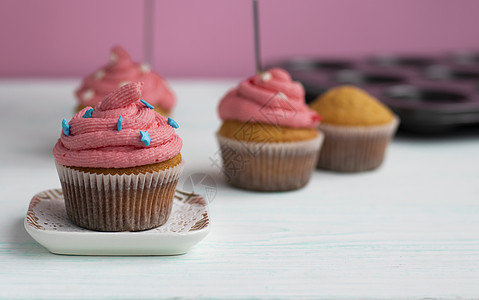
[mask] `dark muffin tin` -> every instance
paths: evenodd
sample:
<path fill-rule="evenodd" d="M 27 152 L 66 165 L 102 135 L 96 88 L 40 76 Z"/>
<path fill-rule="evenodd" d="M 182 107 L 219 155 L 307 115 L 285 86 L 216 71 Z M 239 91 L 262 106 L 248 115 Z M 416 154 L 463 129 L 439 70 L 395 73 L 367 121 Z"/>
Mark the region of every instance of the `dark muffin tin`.
<path fill-rule="evenodd" d="M 335 86 L 349 84 L 357 86 L 369 92 L 391 108 L 401 119 L 401 125 L 400 129 L 414 132 L 429 133 L 448 131 L 466 125 L 479 125 L 479 53 L 469 52 L 459 52 L 447 55 L 427 56 L 377 56 L 359 59 L 321 58 L 323 59 L 306 58 L 289 59 L 272 65 L 281 67 L 289 71 L 294 79 L 299 81 L 304 85 L 306 92 L 306 101 L 311 102 L 328 89 Z"/>

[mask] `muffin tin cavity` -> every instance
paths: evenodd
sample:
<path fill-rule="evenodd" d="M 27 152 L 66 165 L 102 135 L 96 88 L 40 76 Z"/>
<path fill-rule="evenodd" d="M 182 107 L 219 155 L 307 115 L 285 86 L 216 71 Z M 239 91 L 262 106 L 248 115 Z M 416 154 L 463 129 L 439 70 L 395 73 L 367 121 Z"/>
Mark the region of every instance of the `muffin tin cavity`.
<path fill-rule="evenodd" d="M 454 64 L 463 65 L 475 65 L 479 64 L 479 52 L 471 51 L 454 51 L 449 57 L 450 61 Z"/>
<path fill-rule="evenodd" d="M 370 59 L 372 65 L 392 67 L 404 67 L 421 68 L 430 65 L 434 63 L 434 59 L 429 57 L 417 56 L 377 56 Z"/>
<path fill-rule="evenodd" d="M 288 70 L 292 71 L 297 70 L 308 70 L 313 71 L 317 70 L 330 71 L 334 71 L 352 68 L 354 66 L 354 62 L 350 60 L 336 59 L 316 59 L 300 58 L 295 59 L 291 60 L 285 62 L 285 66 Z"/>
<path fill-rule="evenodd" d="M 407 80 L 400 76 L 392 74 L 369 73 L 356 70 L 343 70 L 336 72 L 333 76 L 333 81 L 344 84 L 366 84 L 373 85 L 380 84 L 378 85 L 387 84 L 399 84 L 403 83 Z"/>
<path fill-rule="evenodd" d="M 424 69 L 424 77 L 432 79 L 448 80 L 459 81 L 474 81 L 479 82 L 479 69 L 471 69 L 455 68 L 447 66 L 441 65 L 434 65 Z"/>
<path fill-rule="evenodd" d="M 431 89 L 423 89 L 419 87 L 408 85 L 403 86 L 394 86 L 388 89 L 385 93 L 387 97 L 395 99 L 402 99 L 415 102 L 440 103 L 444 103 L 463 102 L 467 99 L 467 95 L 455 92 L 445 90 Z"/>
<path fill-rule="evenodd" d="M 352 65 L 350 61 L 342 60 L 329 60 L 331 61 L 323 60 L 316 60 L 315 63 L 315 67 L 316 69 L 325 70 L 329 70 L 333 71 L 334 70 L 338 70 L 347 69 L 352 67 Z"/>
<path fill-rule="evenodd" d="M 453 79 L 462 80 L 479 80 L 479 72 L 475 71 L 456 71 L 452 72 L 452 77 Z"/>

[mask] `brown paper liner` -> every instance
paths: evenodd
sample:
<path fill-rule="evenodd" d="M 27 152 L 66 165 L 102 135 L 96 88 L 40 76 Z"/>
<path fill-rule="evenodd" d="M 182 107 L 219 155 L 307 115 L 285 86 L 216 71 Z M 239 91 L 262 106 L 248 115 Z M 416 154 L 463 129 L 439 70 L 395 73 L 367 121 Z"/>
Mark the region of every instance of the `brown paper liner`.
<path fill-rule="evenodd" d="M 82 172 L 56 163 L 64 196 L 67 215 L 74 224 L 84 228 L 100 231 L 137 231 L 149 229 L 160 226 L 166 222 L 171 212 L 175 190 L 183 168 L 183 162 L 173 167 L 152 173 L 123 175 L 106 175 Z"/>
<path fill-rule="evenodd" d="M 319 151 L 324 137 L 323 133 L 319 133 L 317 138 L 305 141 L 282 143 L 255 143 L 247 142 L 226 138 L 218 134 L 216 135 L 220 146 L 223 163 L 223 172 L 227 180 L 231 185 L 248 190 L 265 191 L 283 191 L 299 189 L 307 184 L 316 165 Z"/>
<path fill-rule="evenodd" d="M 318 127 L 325 135 L 325 139 L 317 165 L 318 169 L 323 169 L 344 172 L 356 172 L 370 170 L 378 168 L 381 164 L 384 158 L 387 147 L 395 132 L 399 124 L 399 119 L 395 118 L 391 123 L 385 125 L 364 127 L 331 125 L 322 123 Z"/>

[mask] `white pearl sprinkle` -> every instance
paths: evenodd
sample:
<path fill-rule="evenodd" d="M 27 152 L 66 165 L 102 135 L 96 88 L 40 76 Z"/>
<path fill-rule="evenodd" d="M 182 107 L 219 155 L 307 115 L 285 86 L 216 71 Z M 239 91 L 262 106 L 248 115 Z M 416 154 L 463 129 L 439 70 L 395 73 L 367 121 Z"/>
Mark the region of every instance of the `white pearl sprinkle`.
<path fill-rule="evenodd" d="M 103 70 L 97 70 L 99 71 L 95 72 L 94 77 L 95 79 L 100 80 L 105 76 L 105 71 Z"/>
<path fill-rule="evenodd" d="M 170 88 L 172 87 L 170 85 L 169 82 L 164 79 L 162 79 L 163 84 L 167 87 Z"/>
<path fill-rule="evenodd" d="M 265 72 L 261 74 L 261 80 L 265 82 L 271 80 L 272 78 L 272 74 L 269 72 Z"/>
<path fill-rule="evenodd" d="M 304 87 L 302 83 L 298 81 L 293 81 L 300 86 L 301 88 L 305 88 Z"/>
<path fill-rule="evenodd" d="M 87 101 L 93 98 L 95 94 L 94 90 L 90 89 L 86 90 L 82 93 L 82 99 Z"/>
<path fill-rule="evenodd" d="M 121 82 L 118 86 L 119 87 L 121 87 L 129 83 L 129 81 L 125 81 Z"/>
<path fill-rule="evenodd" d="M 280 92 L 278 92 L 277 95 L 284 100 L 288 100 L 288 98 L 284 93 Z"/>
<path fill-rule="evenodd" d="M 147 73 L 151 71 L 151 69 L 149 65 L 145 63 L 142 63 L 139 68 L 141 69 L 139 70 L 143 73 Z"/>
<path fill-rule="evenodd" d="M 118 56 L 114 53 L 110 53 L 110 57 L 109 58 L 110 62 L 111 62 L 113 63 L 118 61 Z"/>

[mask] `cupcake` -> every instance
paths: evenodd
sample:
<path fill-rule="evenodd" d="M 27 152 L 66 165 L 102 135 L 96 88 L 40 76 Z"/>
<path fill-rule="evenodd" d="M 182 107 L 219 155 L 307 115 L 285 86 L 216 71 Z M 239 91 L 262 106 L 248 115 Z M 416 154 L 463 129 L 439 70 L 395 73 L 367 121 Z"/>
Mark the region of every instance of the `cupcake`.
<path fill-rule="evenodd" d="M 160 226 L 166 222 L 171 212 L 174 194 L 183 166 L 183 161 L 180 153 L 182 141 L 175 132 L 174 128 L 178 127 L 174 121 L 156 112 L 150 104 L 141 98 L 143 83 L 129 83 L 108 94 L 95 108 L 85 107 L 68 122 L 63 119 L 61 136 L 54 147 L 53 152 L 65 200 L 67 215 L 74 224 L 87 229 L 102 231 L 140 231 Z"/>
<path fill-rule="evenodd" d="M 75 92 L 78 101 L 77 112 L 88 106 L 94 107 L 108 94 L 128 82 L 144 82 L 143 93 L 143 97 L 155 106 L 155 110 L 165 116 L 170 116 L 173 109 L 176 103 L 176 98 L 165 79 L 151 70 L 147 64 L 141 64 L 133 62 L 128 54 L 123 48 L 116 46 L 111 51 L 109 63 L 84 79 L 81 85 Z"/>
<path fill-rule="evenodd" d="M 307 184 L 315 167 L 323 136 L 316 128 L 321 117 L 306 106 L 304 98 L 305 93 L 301 83 L 292 81 L 290 75 L 284 70 L 276 68 L 252 77 L 240 83 L 238 87 L 231 90 L 223 97 L 219 105 L 219 116 L 223 122 L 217 134 L 223 162 L 223 172 L 227 180 L 231 185 L 248 190 L 265 191 L 282 191 L 299 189 Z"/>
<path fill-rule="evenodd" d="M 399 118 L 393 114 L 389 108 L 364 91 L 354 86 L 341 86 L 331 89 L 311 103 L 310 107 L 322 116 L 322 122 L 318 127 L 325 135 L 325 139 L 318 162 L 318 168 L 343 172 L 355 172 L 375 169 L 380 166 L 384 158 L 387 147 L 399 124 Z"/>

